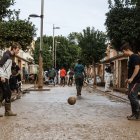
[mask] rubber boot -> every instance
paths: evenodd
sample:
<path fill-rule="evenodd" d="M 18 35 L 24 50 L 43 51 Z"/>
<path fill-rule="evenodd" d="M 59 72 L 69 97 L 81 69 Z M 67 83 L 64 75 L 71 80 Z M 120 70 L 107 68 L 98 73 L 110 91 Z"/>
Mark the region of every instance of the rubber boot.
<path fill-rule="evenodd" d="M 18 114 L 13 113 L 11 110 L 11 103 L 5 103 L 5 116 L 16 116 Z"/>

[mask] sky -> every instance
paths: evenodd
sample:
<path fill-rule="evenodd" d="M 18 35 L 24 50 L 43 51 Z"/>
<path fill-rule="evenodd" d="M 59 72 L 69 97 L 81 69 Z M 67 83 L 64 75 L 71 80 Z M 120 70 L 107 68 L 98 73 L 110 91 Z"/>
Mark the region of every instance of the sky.
<path fill-rule="evenodd" d="M 43 30 L 43 34 L 48 36 L 52 36 L 53 34 L 53 23 L 55 27 L 60 27 L 60 29 L 55 29 L 55 36 L 60 35 L 67 36 L 72 32 L 82 32 L 83 29 L 86 29 L 86 27 L 94 27 L 97 31 L 97 29 L 105 32 L 106 30 L 104 25 L 106 17 L 105 14 L 109 11 L 108 9 L 108 5 L 107 0 L 44 0 L 44 13 Z M 32 14 L 36 14 L 40 15 L 41 13 L 41 0 L 15 0 L 15 4 L 12 8 L 16 9 L 20 9 L 21 13 L 20 14 L 20 19 L 28 19 L 29 15 Z M 38 18 L 32 18 L 31 17 L 30 22 L 31 20 L 37 29 L 37 36 L 40 36 L 40 19 Z"/>

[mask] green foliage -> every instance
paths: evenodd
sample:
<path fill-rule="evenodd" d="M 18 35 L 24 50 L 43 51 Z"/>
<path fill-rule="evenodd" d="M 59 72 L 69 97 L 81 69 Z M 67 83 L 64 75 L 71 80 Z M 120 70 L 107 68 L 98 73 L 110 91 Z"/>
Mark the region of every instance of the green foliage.
<path fill-rule="evenodd" d="M 55 42 L 56 52 L 56 58 L 57 58 L 56 60 L 57 68 L 61 68 L 61 66 L 66 66 L 64 67 L 69 68 L 74 65 L 75 61 L 78 57 L 79 51 L 80 48 L 76 45 L 75 44 L 71 44 L 71 40 L 69 40 L 65 37 L 61 36 L 57 36 L 59 37 L 55 37 L 55 41 L 60 42 L 58 45 L 58 43 L 56 44 Z M 53 67 L 52 56 L 52 46 L 53 38 L 50 36 L 43 36 L 43 45 L 42 49 L 43 57 L 44 70 L 48 68 Z M 39 45 L 40 39 L 41 38 L 38 38 L 35 44 L 35 48 L 34 55 L 35 63 L 38 63 L 39 53 L 39 49 L 40 43 Z"/>
<path fill-rule="evenodd" d="M 16 42 L 20 44 L 23 50 L 26 50 L 28 45 L 30 45 L 32 41 L 34 36 L 35 36 L 35 32 L 36 30 L 33 24 L 28 20 L 20 20 L 19 17 L 20 11 L 12 10 L 9 9 L 10 6 L 14 4 L 14 0 L 1 0 L 0 3 L 0 36 L 0 49 L 2 49 L 6 47 L 9 47 L 12 42 Z M 6 17 L 6 21 L 5 19 Z"/>
<path fill-rule="evenodd" d="M 109 38 L 110 38 L 111 42 L 115 48 L 116 50 L 120 50 L 121 45 L 124 40 L 131 43 L 132 46 L 134 51 L 136 51 L 140 43 L 140 37 L 139 39 L 140 33 L 140 9 L 138 6 L 134 5 L 133 6 L 129 0 L 114 0 L 114 4 L 113 6 L 112 2 L 109 2 L 110 11 L 106 14 L 107 18 L 105 24 L 107 26 L 107 30 Z"/>
<path fill-rule="evenodd" d="M 2 21 L 2 19 L 9 15 L 11 15 L 12 11 L 8 8 L 12 5 L 13 5 L 15 0 L 0 0 L 0 21 Z"/>
<path fill-rule="evenodd" d="M 30 45 L 32 41 L 34 36 L 35 36 L 35 28 L 30 21 L 24 20 L 9 20 L 11 21 L 6 22 L 8 21 L 2 21 L 0 24 L 0 44 L 1 48 L 4 48 L 10 45 L 11 42 L 17 42 L 21 45 L 23 50 L 26 50 L 27 46 L 29 46 Z"/>
<path fill-rule="evenodd" d="M 140 1 L 138 0 L 131 0 L 131 4 L 136 4 L 136 5 L 140 3 Z"/>
<path fill-rule="evenodd" d="M 81 48 L 81 58 L 84 63 L 85 64 L 87 65 L 99 62 L 99 60 L 101 60 L 103 58 L 105 50 L 106 50 L 105 41 L 106 43 L 106 35 L 102 32 L 101 32 L 97 30 L 96 32 L 94 28 L 87 27 L 87 28 L 83 30 L 83 33 L 79 34 L 79 45 Z"/>
<path fill-rule="evenodd" d="M 74 40 L 69 38 L 68 40 L 66 37 L 60 36 L 55 39 L 59 42 L 61 43 L 57 44 L 57 59 L 58 57 L 57 62 L 58 66 L 57 67 L 65 66 L 66 68 L 70 68 L 75 62 L 76 59 L 77 61 L 79 49 L 78 45 L 77 45 L 74 43 L 72 43 L 72 40 Z"/>
<path fill-rule="evenodd" d="M 46 42 L 46 37 L 43 37 L 43 42 L 44 40 L 43 44 L 42 49 L 43 65 L 43 67 L 45 71 L 47 67 L 48 68 L 52 67 L 52 63 L 51 56 L 52 58 L 50 51 L 49 50 L 49 46 Z M 40 50 L 39 52 L 40 48 L 40 39 L 39 37 L 35 43 L 34 58 L 36 64 L 38 64 L 39 60 L 38 62 L 39 56 L 39 54 Z"/>

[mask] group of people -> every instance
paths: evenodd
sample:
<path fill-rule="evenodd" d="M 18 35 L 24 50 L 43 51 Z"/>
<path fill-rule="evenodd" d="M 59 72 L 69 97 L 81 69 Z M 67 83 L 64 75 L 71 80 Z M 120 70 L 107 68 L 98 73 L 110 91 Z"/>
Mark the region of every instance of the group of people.
<path fill-rule="evenodd" d="M 79 60 L 78 61 L 74 68 L 70 68 L 67 72 L 66 69 L 63 67 L 57 72 L 54 68 L 50 69 L 45 72 L 45 79 L 48 79 L 45 81 L 50 82 L 51 80 L 51 84 L 52 82 L 55 86 L 55 83 L 59 84 L 61 86 L 65 86 L 67 84 L 68 86 L 72 86 L 75 80 L 75 83 L 77 92 L 77 96 L 80 96 L 81 94 L 82 87 L 83 85 L 84 79 L 86 76 L 85 70 L 84 69 L 84 65 L 83 67 L 82 62 L 83 61 Z"/>
<path fill-rule="evenodd" d="M 67 73 L 64 67 L 62 67 L 58 72 L 58 76 L 59 82 L 61 86 L 65 86 L 67 83 L 68 86 L 72 86 L 74 77 L 74 72 L 73 68 L 70 68 Z"/>
<path fill-rule="evenodd" d="M 86 76 L 85 69 L 84 71 L 84 66 L 82 65 L 82 61 L 79 59 L 77 62 L 77 63 L 74 68 L 75 69 L 71 68 L 67 73 L 66 71 L 63 66 L 62 69 L 61 68 L 59 72 L 60 78 L 60 84 L 61 86 L 65 86 L 66 81 L 66 77 L 67 75 L 68 86 L 72 86 L 72 85 L 75 78 L 75 83 L 77 92 L 77 96 L 80 96 L 81 94 L 82 89 L 83 85 L 84 79 Z"/>
<path fill-rule="evenodd" d="M 66 74 L 66 71 L 63 66 L 62 69 L 60 71 L 60 85 L 66 86 L 65 85 L 65 78 L 67 74 L 68 76 L 68 86 L 69 86 L 71 85 L 72 87 L 73 79 L 75 79 L 76 90 L 77 92 L 77 96 L 81 96 L 81 93 L 83 85 L 84 79 L 86 76 L 85 70 L 83 64 L 82 66 L 82 61 L 79 59 L 77 62 L 77 63 L 74 68 L 74 69 L 71 68 Z"/>
<path fill-rule="evenodd" d="M 5 100 L 5 116 L 16 116 L 16 114 L 11 111 L 11 96 L 12 92 L 10 91 L 17 89 L 15 84 L 14 86 L 13 82 L 21 81 L 20 72 L 19 73 L 20 70 L 18 66 L 17 66 L 15 62 L 12 63 L 12 57 L 17 54 L 18 54 L 19 50 L 19 49 L 18 45 L 13 45 L 11 46 L 11 50 L 6 51 L 0 61 L 0 106 L 3 100 Z M 128 79 L 126 79 L 126 83 L 128 84 L 128 97 L 130 101 L 131 105 L 132 114 L 126 118 L 129 120 L 136 120 L 140 119 L 140 107 L 138 97 L 138 93 L 140 90 L 140 57 L 138 54 L 134 54 L 131 47 L 129 43 L 125 43 L 122 47 L 121 49 L 124 55 L 128 57 L 129 57 L 128 66 Z M 60 75 L 60 85 L 65 86 L 66 82 L 66 77 L 68 74 L 68 85 L 72 85 L 73 81 L 73 78 L 75 78 L 76 89 L 77 91 L 77 96 L 80 96 L 84 80 L 86 76 L 86 74 L 83 66 L 81 60 L 78 60 L 78 62 L 75 66 L 73 70 L 72 67 L 67 73 L 63 66 L 58 73 L 55 69 L 51 69 L 47 74 L 48 74 L 49 80 L 54 80 L 57 75 Z M 109 66 L 106 70 L 107 74 L 111 72 Z M 4 115 L 0 115 L 1 118 Z M 12 74 L 11 76 L 11 72 L 12 70 Z M 58 78 L 57 81 L 59 81 Z"/>
<path fill-rule="evenodd" d="M 62 86 L 66 86 L 64 85 L 68 84 L 68 86 L 72 86 L 73 82 L 74 74 L 74 72 L 72 68 L 67 72 L 65 68 L 63 67 L 58 71 L 54 69 L 55 68 L 49 69 L 46 71 L 45 71 L 44 75 L 45 73 L 44 78 L 45 76 L 45 80 L 49 85 L 49 83 L 53 83 L 54 85 L 57 84 L 61 85 Z"/>

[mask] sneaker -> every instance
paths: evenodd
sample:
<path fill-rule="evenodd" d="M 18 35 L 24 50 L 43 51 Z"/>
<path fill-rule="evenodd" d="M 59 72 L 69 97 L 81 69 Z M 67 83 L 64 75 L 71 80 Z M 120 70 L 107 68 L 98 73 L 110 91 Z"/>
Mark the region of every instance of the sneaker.
<path fill-rule="evenodd" d="M 140 112 L 137 112 L 135 116 L 137 117 L 135 118 L 140 120 Z"/>
<path fill-rule="evenodd" d="M 127 119 L 131 118 L 136 115 L 134 114 L 129 115 L 131 116 L 127 116 Z"/>
<path fill-rule="evenodd" d="M 138 116 L 139 115 L 133 114 L 129 116 L 127 116 L 128 121 L 129 120 L 140 120 L 140 117 Z"/>

